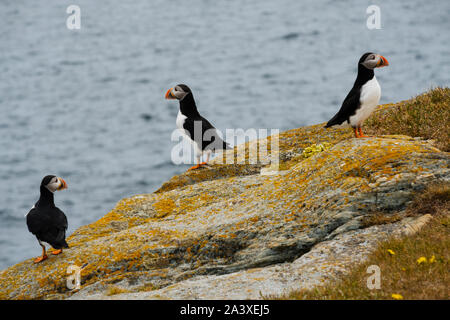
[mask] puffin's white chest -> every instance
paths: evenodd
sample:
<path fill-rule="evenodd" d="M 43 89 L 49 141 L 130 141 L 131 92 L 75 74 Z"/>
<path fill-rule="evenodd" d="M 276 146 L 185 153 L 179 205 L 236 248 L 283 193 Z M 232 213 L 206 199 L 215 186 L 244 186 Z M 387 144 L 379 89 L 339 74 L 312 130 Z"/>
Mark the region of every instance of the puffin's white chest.
<path fill-rule="evenodd" d="M 177 116 L 176 123 L 177 128 L 180 129 L 184 130 L 183 125 L 185 121 L 185 120 L 187 117 L 180 112 L 182 111 L 179 111 Z"/>
<path fill-rule="evenodd" d="M 201 153 L 202 151 L 198 144 L 193 140 L 191 138 L 183 126 L 185 121 L 188 118 L 180 112 L 179 110 L 176 121 L 176 125 L 177 129 L 180 129 L 183 134 L 192 145 L 196 148 L 197 152 L 199 152 Z"/>
<path fill-rule="evenodd" d="M 357 110 L 355 115 L 349 117 L 351 126 L 360 126 L 370 115 L 376 108 L 379 102 L 381 95 L 381 89 L 377 80 L 375 76 L 372 79 L 362 86 L 360 96 L 360 106 Z"/>

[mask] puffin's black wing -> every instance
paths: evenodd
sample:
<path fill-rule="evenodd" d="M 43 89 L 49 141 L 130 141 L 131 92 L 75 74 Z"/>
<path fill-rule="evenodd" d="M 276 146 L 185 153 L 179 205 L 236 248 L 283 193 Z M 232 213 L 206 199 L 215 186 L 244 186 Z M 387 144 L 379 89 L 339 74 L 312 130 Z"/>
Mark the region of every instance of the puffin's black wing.
<path fill-rule="evenodd" d="M 43 219 L 39 219 L 39 216 L 37 210 L 33 207 L 26 216 L 26 221 L 29 232 L 30 232 L 35 235 L 39 232 L 41 228 L 41 224 L 46 224 L 48 217 L 44 216 Z"/>
<path fill-rule="evenodd" d="M 47 242 L 55 249 L 65 248 L 69 247 L 65 240 L 65 235 L 68 225 L 66 216 L 61 210 L 55 207 L 49 208 L 33 208 L 27 216 L 27 224 L 29 231 L 37 237 L 41 241 Z"/>
<path fill-rule="evenodd" d="M 350 91 L 344 100 L 340 109 L 336 115 L 330 120 L 328 122 L 325 127 L 326 128 L 330 127 L 334 125 L 339 125 L 348 120 L 351 115 L 355 114 L 356 110 L 360 107 L 360 88 L 354 86 Z"/>
<path fill-rule="evenodd" d="M 183 128 L 187 131 L 187 133 L 191 139 L 197 143 L 204 150 L 220 150 L 229 149 L 230 147 L 226 142 L 221 139 L 215 127 L 206 119 L 200 116 L 196 118 L 186 118 L 183 124 Z M 198 137 L 194 135 L 194 130 L 200 128 L 200 123 L 201 125 L 202 135 Z"/>
<path fill-rule="evenodd" d="M 63 211 L 56 207 L 55 208 L 57 212 L 57 215 L 58 225 L 66 230 L 67 230 L 68 226 L 68 223 L 67 218 Z"/>

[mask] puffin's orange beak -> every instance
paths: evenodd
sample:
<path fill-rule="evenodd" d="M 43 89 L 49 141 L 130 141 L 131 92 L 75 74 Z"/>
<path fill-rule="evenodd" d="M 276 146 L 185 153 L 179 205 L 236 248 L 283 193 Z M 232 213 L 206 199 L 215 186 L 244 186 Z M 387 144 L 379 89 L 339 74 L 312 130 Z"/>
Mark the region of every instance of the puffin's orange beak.
<path fill-rule="evenodd" d="M 177 99 L 173 96 L 172 92 L 173 88 L 170 88 L 166 93 L 165 95 L 165 99 L 169 99 L 169 100 L 173 99 Z"/>
<path fill-rule="evenodd" d="M 67 189 L 67 184 L 64 179 L 63 179 L 59 177 L 58 179 L 59 179 L 61 183 L 57 190 L 62 190 Z"/>
<path fill-rule="evenodd" d="M 377 65 L 377 69 L 379 67 L 384 67 L 389 65 L 389 64 L 386 58 L 380 55 L 379 57 L 380 57 L 379 61 Z"/>

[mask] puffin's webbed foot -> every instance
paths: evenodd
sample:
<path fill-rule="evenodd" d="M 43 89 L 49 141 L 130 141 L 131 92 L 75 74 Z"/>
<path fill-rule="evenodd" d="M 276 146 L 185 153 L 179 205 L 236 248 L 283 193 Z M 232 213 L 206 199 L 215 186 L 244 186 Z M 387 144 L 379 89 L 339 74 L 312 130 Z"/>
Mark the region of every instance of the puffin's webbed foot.
<path fill-rule="evenodd" d="M 42 256 L 35 259 L 34 261 L 35 265 L 37 263 L 39 263 L 49 258 L 48 257 L 46 254 Z"/>
<path fill-rule="evenodd" d="M 197 169 L 201 167 L 201 164 L 198 164 L 188 169 L 187 171 L 189 171 Z"/>
<path fill-rule="evenodd" d="M 46 253 L 46 249 L 44 245 L 42 244 L 40 240 L 39 239 L 39 243 L 42 248 L 42 256 L 35 259 L 34 261 L 35 265 L 37 263 L 39 263 L 47 259 L 48 259 L 48 257 Z"/>
<path fill-rule="evenodd" d="M 64 251 L 61 249 L 57 249 L 59 250 L 54 250 L 52 253 L 52 255 L 57 255 L 62 253 Z"/>
<path fill-rule="evenodd" d="M 361 138 L 365 138 L 370 136 L 368 136 L 364 135 L 362 131 L 362 129 L 360 126 L 358 130 L 359 130 L 359 137 Z"/>

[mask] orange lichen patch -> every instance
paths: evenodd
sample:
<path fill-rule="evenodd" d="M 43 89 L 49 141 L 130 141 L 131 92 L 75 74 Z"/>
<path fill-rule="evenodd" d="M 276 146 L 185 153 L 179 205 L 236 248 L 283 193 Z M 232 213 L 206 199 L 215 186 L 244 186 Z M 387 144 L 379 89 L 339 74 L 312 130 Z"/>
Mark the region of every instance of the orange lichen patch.
<path fill-rule="evenodd" d="M 174 200 L 169 198 L 167 199 L 163 199 L 156 202 L 152 205 L 155 209 L 157 213 L 156 217 L 159 218 L 164 217 L 169 214 L 171 214 L 176 209 L 176 205 Z"/>
<path fill-rule="evenodd" d="M 109 296 L 111 296 L 119 294 L 128 292 L 128 290 L 112 285 L 111 284 L 108 288 L 106 295 Z"/>
<path fill-rule="evenodd" d="M 165 192 L 204 181 L 208 181 L 226 178 L 230 177 L 250 175 L 258 173 L 262 165 L 223 164 L 210 164 L 208 165 L 196 170 L 191 170 L 177 176 L 175 176 L 161 186 L 155 193 L 160 193 Z"/>
<path fill-rule="evenodd" d="M 187 197 L 183 196 L 176 198 L 161 198 L 152 204 L 152 207 L 156 210 L 157 214 L 156 213 L 155 218 L 162 218 L 172 214 L 176 215 L 183 214 L 194 211 L 199 208 L 207 205 L 213 202 L 216 197 L 205 192 L 198 193 L 200 194 L 192 195 Z M 214 209 L 211 210 L 214 211 Z"/>
<path fill-rule="evenodd" d="M 214 201 L 215 197 L 207 193 L 201 193 L 201 194 L 197 196 L 184 198 L 180 200 L 179 211 L 179 213 L 191 212 L 210 203 Z"/>
<path fill-rule="evenodd" d="M 120 201 L 113 210 L 97 221 L 88 225 L 81 227 L 67 239 L 71 246 L 77 246 L 80 242 L 84 242 L 88 240 L 93 240 L 105 236 L 107 236 L 113 232 L 131 228 L 146 222 L 146 218 L 141 218 L 134 216 L 130 218 L 130 213 L 140 210 L 141 206 L 146 200 L 142 198 L 135 197 L 131 198 L 126 198 Z"/>
<path fill-rule="evenodd" d="M 333 145 L 341 141 L 352 138 L 353 136 L 351 129 L 347 128 L 338 128 L 334 127 L 325 129 L 324 127 L 325 123 L 294 129 L 284 132 L 279 135 L 279 149 L 281 150 L 304 149 L 314 144 L 320 144 L 324 141 Z"/>

